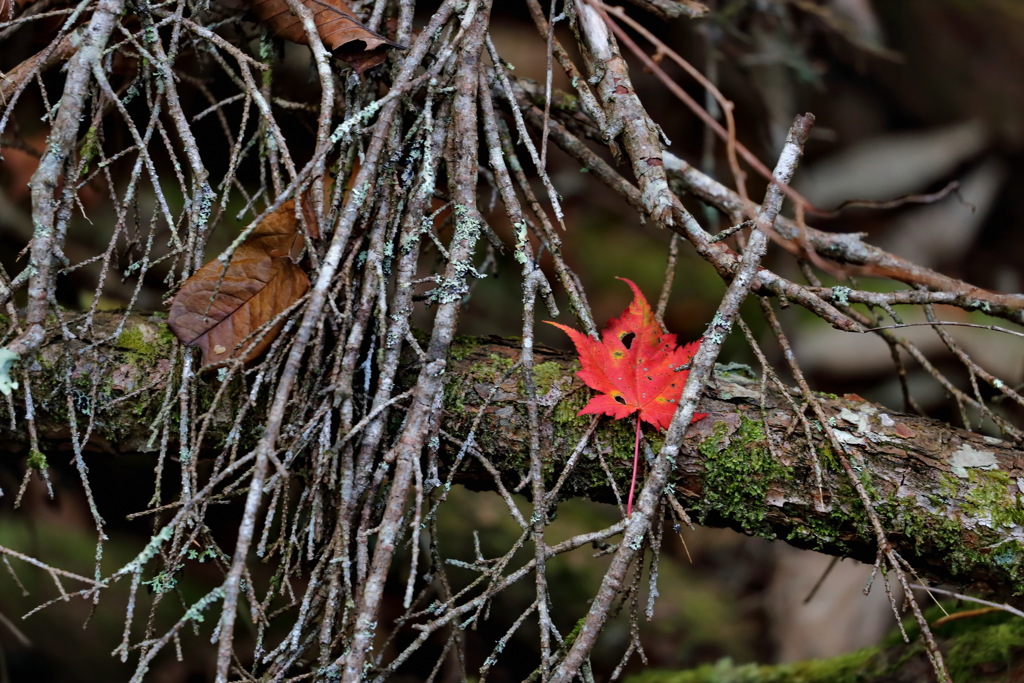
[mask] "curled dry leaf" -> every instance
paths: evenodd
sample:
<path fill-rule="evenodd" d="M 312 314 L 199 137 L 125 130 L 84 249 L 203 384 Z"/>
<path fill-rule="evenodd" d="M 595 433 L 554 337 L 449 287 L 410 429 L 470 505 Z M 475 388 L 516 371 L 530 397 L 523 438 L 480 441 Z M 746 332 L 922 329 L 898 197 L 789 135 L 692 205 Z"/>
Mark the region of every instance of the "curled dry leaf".
<path fill-rule="evenodd" d="M 311 11 L 320 37 L 325 45 L 337 58 L 350 63 L 355 71 L 360 74 L 384 61 L 388 48 L 405 48 L 372 31 L 359 22 L 346 2 L 342 0 L 298 0 Z M 246 0 L 256 15 L 280 37 L 299 44 L 309 44 L 300 19 L 292 13 L 285 0 Z"/>
<path fill-rule="evenodd" d="M 204 365 L 225 360 L 245 351 L 244 363 L 253 360 L 267 348 L 276 336 L 283 322 L 279 322 L 264 333 L 261 329 L 305 294 L 310 284 L 307 275 L 295 262 L 303 249 L 303 238 L 298 228 L 293 201 L 288 201 L 258 225 L 248 239 L 237 248 L 226 267 L 218 258 L 207 263 L 186 281 L 173 299 L 169 312 L 168 326 L 185 345 L 200 347 Z M 243 342 L 254 333 L 263 335 L 251 349 Z"/>

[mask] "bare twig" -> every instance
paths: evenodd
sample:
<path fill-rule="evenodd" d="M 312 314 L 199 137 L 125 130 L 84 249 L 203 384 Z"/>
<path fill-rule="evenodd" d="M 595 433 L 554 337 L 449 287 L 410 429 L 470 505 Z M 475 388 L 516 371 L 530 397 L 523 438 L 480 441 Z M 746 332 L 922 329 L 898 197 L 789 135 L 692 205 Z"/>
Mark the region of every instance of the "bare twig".
<path fill-rule="evenodd" d="M 636 514 L 630 518 L 621 543 L 603 580 L 599 591 L 572 647 L 554 671 L 550 681 L 568 682 L 574 677 L 593 646 L 608 614 L 608 609 L 622 585 L 628 567 L 639 550 L 650 526 L 684 433 L 693 416 L 701 393 L 710 376 L 713 365 L 723 342 L 731 329 L 740 305 L 747 295 L 768 243 L 768 234 L 781 206 L 783 195 L 775 183 L 769 188 L 737 273 L 732 281 L 695 357 L 678 408 L 667 433 L 665 443 L 649 474 L 638 501 Z M 814 117 L 805 115 L 794 122 L 774 174 L 779 183 L 788 183 L 794 172 Z"/>

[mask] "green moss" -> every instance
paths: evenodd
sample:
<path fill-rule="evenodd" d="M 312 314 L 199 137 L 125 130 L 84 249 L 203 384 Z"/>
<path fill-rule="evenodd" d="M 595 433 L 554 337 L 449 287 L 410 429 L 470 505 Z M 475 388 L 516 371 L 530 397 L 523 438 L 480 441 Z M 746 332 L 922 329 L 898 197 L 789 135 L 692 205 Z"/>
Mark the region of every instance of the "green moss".
<path fill-rule="evenodd" d="M 770 538 L 774 536 L 766 522 L 766 498 L 773 482 L 778 479 L 792 477 L 791 470 L 775 461 L 767 447 L 763 426 L 760 422 L 741 416 L 741 425 L 731 436 L 724 421 L 716 424 L 712 435 L 698 447 L 704 457 L 703 494 L 697 506 L 698 517 L 702 522 L 711 512 L 739 523 L 745 531 Z"/>
<path fill-rule="evenodd" d="M 633 463 L 636 444 L 636 427 L 635 416 L 630 416 L 626 419 L 614 420 L 602 416 L 600 428 L 600 443 L 605 447 L 610 448 L 610 457 L 604 458 L 609 471 L 597 466 L 589 468 L 590 477 L 589 486 L 596 489 L 607 489 L 609 474 L 613 478 L 624 504 L 633 473 Z M 664 445 L 664 436 L 649 427 L 643 427 L 643 438 L 654 453 L 659 453 Z M 646 448 L 641 443 L 640 467 L 637 473 L 638 486 L 641 486 L 646 471 L 650 464 L 645 457 Z M 585 427 L 594 416 L 585 415 L 578 419 Z M 574 434 L 578 434 L 582 431 L 578 425 Z"/>
<path fill-rule="evenodd" d="M 959 638 L 956 643 L 949 651 L 947 659 L 954 680 L 971 680 L 977 668 L 983 666 L 987 668 L 1000 664 L 1009 667 L 1024 649 L 1024 620 L 1010 619 L 983 629 L 977 629 Z"/>
<path fill-rule="evenodd" d="M 453 339 L 449 351 L 449 357 L 453 360 L 459 361 L 464 359 L 480 346 L 480 339 L 476 337 L 461 336 Z"/>
<path fill-rule="evenodd" d="M 123 330 L 117 340 L 117 346 L 122 349 L 133 352 L 148 358 L 167 357 L 167 347 L 172 344 L 175 338 L 173 334 L 165 324 L 156 325 L 147 323 L 140 323 L 139 325 Z"/>
<path fill-rule="evenodd" d="M 998 680 L 1012 680 L 999 675 L 1004 672 L 1009 674 L 1024 652 L 1024 620 L 1005 612 L 993 612 L 986 614 L 950 620 L 931 629 L 944 653 L 944 659 L 953 681 Z M 926 621 L 933 622 L 941 617 L 967 609 L 952 602 L 948 602 L 943 605 L 930 608 L 925 613 Z M 912 642 L 909 648 L 917 652 L 923 652 L 917 622 L 908 619 L 904 625 Z M 881 647 L 889 648 L 902 646 L 902 639 L 899 633 L 890 633 Z"/>
<path fill-rule="evenodd" d="M 534 365 L 534 380 L 537 392 L 541 395 L 546 394 L 557 381 L 565 377 L 564 371 L 562 367 L 559 363 L 552 361 L 547 362 Z"/>
<path fill-rule="evenodd" d="M 443 384 L 443 401 L 447 410 L 461 414 L 465 412 L 464 392 L 462 382 L 456 380 L 453 376 L 449 376 L 448 381 Z"/>
<path fill-rule="evenodd" d="M 27 462 L 28 467 L 40 471 L 46 469 L 48 466 L 47 456 L 42 452 L 35 449 L 31 449 L 29 455 Z"/>
<path fill-rule="evenodd" d="M 551 418 L 556 438 L 559 442 L 573 445 L 593 419 L 593 415 L 578 415 L 589 400 L 590 391 L 577 391 L 557 402 L 552 412 Z M 570 453 L 565 453 L 561 455 L 567 458 Z"/>
<path fill-rule="evenodd" d="M 871 476 L 870 469 L 867 467 L 858 468 L 854 463 L 853 467 L 857 472 L 858 478 L 866 493 L 869 499 L 873 501 L 878 499 L 879 497 L 878 493 L 874 486 Z"/>
<path fill-rule="evenodd" d="M 990 541 L 983 537 L 969 541 L 971 545 L 965 540 L 963 527 L 959 521 L 939 514 L 930 514 L 909 497 L 880 503 L 876 508 L 882 519 L 883 526 L 892 532 L 905 537 L 904 543 L 914 548 L 916 554 L 940 557 L 953 576 L 968 578 L 980 567 L 991 569 L 994 565 L 992 554 L 998 550 L 1008 555 L 1000 554 L 1002 565 L 996 564 L 1006 572 L 1007 577 L 1017 577 L 1011 582 L 1013 594 L 1024 593 L 1024 575 L 1018 571 L 1024 561 L 1021 555 L 1019 544 L 1003 544 L 995 550 L 977 550 L 989 545 Z M 993 534 L 992 543 L 997 540 Z"/>
<path fill-rule="evenodd" d="M 85 177 L 88 173 L 90 164 L 95 157 L 99 147 L 97 130 L 95 126 L 90 126 L 84 137 L 79 156 L 81 167 L 80 177 Z"/>
<path fill-rule="evenodd" d="M 567 93 L 562 92 L 559 97 L 555 99 L 555 103 L 558 109 L 567 112 L 573 113 L 579 111 L 579 104 L 577 96 Z"/>
<path fill-rule="evenodd" d="M 959 481 L 953 474 L 942 474 L 939 479 L 941 495 L 948 499 L 956 497 L 958 495 L 959 487 Z"/>
<path fill-rule="evenodd" d="M 489 382 L 495 384 L 505 379 L 508 372 L 514 365 L 515 361 L 511 358 L 492 353 L 488 355 L 487 362 L 480 362 L 471 364 L 469 368 L 469 375 L 477 382 Z"/>
<path fill-rule="evenodd" d="M 636 446 L 636 428 L 635 417 L 631 415 L 627 418 L 618 420 L 602 418 L 601 427 L 602 431 L 601 438 L 610 441 L 612 456 L 608 463 L 609 468 L 612 474 L 616 479 L 621 491 L 623 490 L 622 483 L 625 482 L 625 489 L 628 494 L 628 480 L 632 477 L 634 453 Z M 638 474 L 638 478 L 643 476 L 642 472 Z M 643 460 L 643 452 L 640 459 Z"/>
<path fill-rule="evenodd" d="M 580 391 L 573 394 L 558 402 L 553 409 L 552 419 L 556 429 L 570 429 L 577 431 L 586 426 L 592 416 L 579 416 L 578 414 L 589 400 L 585 392 Z"/>
<path fill-rule="evenodd" d="M 904 625 L 911 642 L 904 643 L 900 633 L 894 630 L 881 645 L 823 660 L 815 660 L 779 665 L 736 664 L 727 658 L 689 671 L 673 672 L 650 670 L 627 679 L 628 683 L 880 683 L 884 681 L 917 679 L 920 671 L 928 669 L 927 658 L 916 622 L 909 618 Z M 1020 671 L 1017 663 L 1024 652 L 1024 621 L 1003 611 L 982 616 L 953 620 L 932 629 L 938 641 L 948 670 L 953 681 L 1010 680 Z M 936 607 L 925 613 L 930 622 L 944 614 Z"/>
<path fill-rule="evenodd" d="M 827 514 L 806 516 L 801 523 L 792 527 L 787 536 L 787 540 L 800 541 L 802 546 L 815 550 L 827 550 L 848 553 L 853 551 L 844 538 L 850 537 L 852 530 L 855 538 L 869 537 L 873 533 L 869 522 L 854 488 L 841 478 L 829 494 L 831 503 Z"/>
<path fill-rule="evenodd" d="M 870 648 L 825 660 L 814 660 L 774 666 L 765 666 L 754 664 L 735 664 L 729 659 L 723 659 L 714 664 L 705 665 L 691 671 L 679 672 L 665 672 L 651 671 L 626 679 L 631 683 L 857 683 L 868 680 L 864 675 L 873 668 L 872 664 L 878 653 L 878 648 Z"/>
<path fill-rule="evenodd" d="M 164 345 L 172 345 L 177 342 L 177 337 L 165 323 L 157 323 L 157 339 L 159 344 Z M 162 313 L 154 314 L 153 317 L 166 319 L 166 314 Z"/>
<path fill-rule="evenodd" d="M 989 518 L 994 528 L 1009 527 L 1024 524 L 1024 513 L 1020 493 L 1010 493 L 1011 481 L 1006 472 L 971 469 L 967 472 L 969 485 L 962 508 L 965 513 L 975 518 Z"/>
<path fill-rule="evenodd" d="M 823 442 L 816 450 L 820 464 L 824 470 L 831 472 L 840 472 L 842 468 L 832 449 L 831 445 L 827 442 Z"/>

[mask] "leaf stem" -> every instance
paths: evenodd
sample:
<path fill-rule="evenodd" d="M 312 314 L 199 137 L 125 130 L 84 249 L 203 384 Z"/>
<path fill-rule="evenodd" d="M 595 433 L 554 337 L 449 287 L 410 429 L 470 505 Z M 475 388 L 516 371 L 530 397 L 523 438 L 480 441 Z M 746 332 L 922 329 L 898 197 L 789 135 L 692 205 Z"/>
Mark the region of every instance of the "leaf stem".
<path fill-rule="evenodd" d="M 631 516 L 632 505 L 634 496 L 639 458 L 639 445 L 641 429 L 641 422 L 638 410 L 636 421 L 636 428 L 635 445 L 633 466 L 633 470 L 630 489 L 627 504 L 627 517 Z"/>

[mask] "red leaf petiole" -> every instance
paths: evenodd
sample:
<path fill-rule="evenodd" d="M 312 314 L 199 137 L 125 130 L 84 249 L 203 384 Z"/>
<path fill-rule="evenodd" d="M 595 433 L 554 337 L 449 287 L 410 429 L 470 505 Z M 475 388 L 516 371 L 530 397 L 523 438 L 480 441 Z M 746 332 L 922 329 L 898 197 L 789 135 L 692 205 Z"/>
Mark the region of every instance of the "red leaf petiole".
<path fill-rule="evenodd" d="M 638 412 L 636 420 L 636 431 L 634 457 L 632 479 L 627 504 L 627 517 L 631 515 L 632 506 L 637 476 L 639 457 L 639 447 L 641 428 L 641 421 Z"/>

